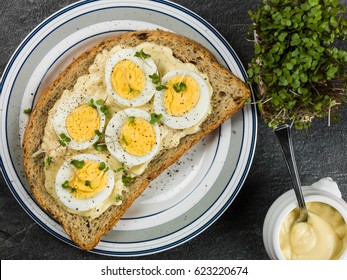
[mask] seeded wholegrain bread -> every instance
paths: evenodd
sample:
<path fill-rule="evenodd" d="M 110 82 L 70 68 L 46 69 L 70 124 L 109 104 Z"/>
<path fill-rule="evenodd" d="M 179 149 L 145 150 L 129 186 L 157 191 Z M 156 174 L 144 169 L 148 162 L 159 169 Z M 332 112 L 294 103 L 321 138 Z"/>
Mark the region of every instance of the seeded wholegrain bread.
<path fill-rule="evenodd" d="M 77 245 L 86 250 L 94 248 L 102 236 L 114 227 L 117 222 L 138 196 L 143 192 L 150 182 L 163 172 L 169 166 L 175 162 L 193 145 L 244 106 L 245 102 L 250 96 L 250 91 L 245 84 L 217 62 L 210 52 L 197 43 L 187 38 L 168 32 L 158 30 L 154 31 L 141 31 L 125 33 L 106 40 L 77 57 L 43 93 L 31 114 L 24 136 L 23 149 L 24 166 L 28 180 L 34 196 L 41 206 L 61 224 L 66 232 Z M 171 48 L 175 57 L 183 62 L 195 64 L 198 70 L 208 75 L 213 91 L 211 99 L 212 112 L 202 124 L 200 130 L 196 133 L 182 138 L 178 146 L 168 150 L 162 150 L 149 164 L 144 173 L 136 177 L 131 184 L 128 191 L 124 197 L 123 203 L 119 206 L 111 206 L 99 217 L 93 220 L 68 212 L 58 205 L 45 188 L 44 155 L 32 157 L 40 148 L 49 111 L 60 97 L 65 89 L 72 89 L 78 77 L 87 73 L 89 67 L 93 62 L 96 54 L 105 49 L 110 49 L 115 45 L 120 44 L 131 47 L 144 42 L 151 42 Z"/>

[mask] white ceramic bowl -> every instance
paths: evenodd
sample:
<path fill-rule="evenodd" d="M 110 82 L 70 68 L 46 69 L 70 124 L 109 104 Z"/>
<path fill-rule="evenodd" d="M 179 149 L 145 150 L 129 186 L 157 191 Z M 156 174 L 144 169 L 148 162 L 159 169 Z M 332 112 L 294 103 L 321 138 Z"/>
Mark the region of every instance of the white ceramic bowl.
<path fill-rule="evenodd" d="M 293 190 L 290 190 L 279 197 L 272 205 L 269 209 L 265 218 L 263 228 L 263 242 L 268 255 L 271 259 L 278 260 L 286 260 L 280 248 L 279 237 L 281 226 L 287 216 L 293 209 L 297 207 L 297 201 Z M 306 202 L 321 202 L 330 205 L 338 211 L 347 223 L 347 204 L 343 199 L 336 183 L 330 178 L 324 178 L 310 186 L 303 186 L 303 194 Z M 340 259 L 347 260 L 347 248 L 340 258 Z"/>

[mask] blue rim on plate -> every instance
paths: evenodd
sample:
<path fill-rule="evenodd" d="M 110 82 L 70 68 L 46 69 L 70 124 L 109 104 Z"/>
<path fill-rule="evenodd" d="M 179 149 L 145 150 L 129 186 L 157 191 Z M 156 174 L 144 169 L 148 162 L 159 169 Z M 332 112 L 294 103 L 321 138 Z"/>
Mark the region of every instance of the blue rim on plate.
<path fill-rule="evenodd" d="M 65 234 L 61 234 L 60 226 L 42 210 L 33 210 L 34 207 L 40 208 L 28 190 L 20 163 L 21 155 L 13 155 L 13 134 L 11 130 L 17 119 L 12 120 L 9 114 L 9 108 L 13 108 L 11 97 L 17 98 L 18 93 L 13 93 L 17 78 L 23 67 L 30 67 L 34 69 L 35 65 L 30 65 L 29 58 L 33 52 L 49 39 L 50 35 L 64 29 L 64 25 L 68 25 L 78 21 L 82 26 L 75 23 L 76 30 L 84 27 L 83 18 L 95 18 L 95 23 L 103 22 L 96 15 L 102 10 L 104 14 L 110 11 L 132 11 L 136 21 L 148 17 L 148 13 L 154 14 L 152 23 L 177 32 L 181 31 L 182 25 L 186 36 L 192 35 L 195 39 L 210 49 L 213 54 L 232 71 L 237 71 L 240 78 L 246 81 L 246 73 L 239 59 L 229 44 L 216 29 L 195 13 L 173 2 L 161 0 L 136 0 L 131 4 L 124 1 L 94 0 L 88 1 L 81 1 L 66 7 L 52 15 L 35 28 L 23 41 L 12 56 L 4 71 L 0 83 L 0 105 L 4 110 L 0 112 L 1 120 L 0 127 L 5 133 L 5 141 L 0 146 L 0 168 L 7 184 L 15 198 L 32 219 L 51 234 L 61 240 L 71 245 L 77 247 Z M 232 118 L 225 126 L 228 131 L 234 129 L 243 132 L 238 137 L 241 144 L 234 160 L 233 166 L 228 163 L 221 167 L 220 174 L 216 181 L 220 180 L 224 184 L 219 187 L 219 193 L 214 193 L 213 200 L 200 209 L 196 207 L 192 209 L 198 212 L 181 228 L 174 228 L 169 232 L 150 238 L 150 234 L 141 240 L 120 240 L 114 239 L 113 235 L 102 239 L 101 245 L 90 251 L 99 254 L 115 256 L 135 256 L 155 253 L 169 249 L 186 242 L 200 233 L 214 222 L 227 208 L 232 202 L 243 185 L 251 165 L 255 149 L 257 133 L 257 121 L 255 105 L 248 105 L 238 115 L 237 119 Z M 64 51 L 53 60 L 41 78 L 46 79 L 47 73 L 59 59 L 63 59 Z M 85 39 L 90 40 L 95 36 L 102 34 L 110 34 L 121 31 L 120 29 L 108 29 L 107 32 L 99 32 Z M 31 96 L 34 103 L 36 94 L 40 91 L 41 81 L 37 84 L 36 91 Z M 66 51 L 80 44 L 82 40 L 69 46 Z M 218 132 L 218 142 L 223 132 L 223 125 Z M 23 59 L 24 52 L 30 50 L 29 54 Z M 8 85 L 8 80 L 13 80 L 13 85 Z M 163 19 L 167 20 L 167 25 L 163 24 Z M 230 147 L 227 154 L 232 153 Z M 137 249 L 139 243 L 144 244 Z M 128 245 L 132 245 L 130 249 L 126 249 Z M 117 246 L 125 246 L 119 250 Z M 231 64 L 236 69 L 230 69 Z M 20 109 L 16 107 L 18 115 Z M 20 147 L 20 140 L 16 145 Z M 64 34 L 59 35 L 64 39 Z M 16 65 L 21 61 L 22 65 Z M 206 196 L 200 200 L 206 200 Z M 181 217 L 173 217 L 174 220 Z"/>

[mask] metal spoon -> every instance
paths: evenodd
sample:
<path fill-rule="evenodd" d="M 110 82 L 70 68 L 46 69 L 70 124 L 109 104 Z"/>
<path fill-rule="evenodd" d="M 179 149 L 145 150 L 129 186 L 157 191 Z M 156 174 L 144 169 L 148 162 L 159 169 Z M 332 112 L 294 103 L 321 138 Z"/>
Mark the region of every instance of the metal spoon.
<path fill-rule="evenodd" d="M 279 144 L 280 144 L 282 152 L 284 156 L 287 167 L 290 174 L 294 190 L 298 203 L 300 214 L 296 222 L 306 222 L 308 218 L 308 214 L 306 206 L 301 187 L 301 184 L 299 176 L 295 159 L 294 153 L 291 136 L 291 126 L 286 124 L 278 126 L 274 129 L 274 133 L 277 138 Z"/>

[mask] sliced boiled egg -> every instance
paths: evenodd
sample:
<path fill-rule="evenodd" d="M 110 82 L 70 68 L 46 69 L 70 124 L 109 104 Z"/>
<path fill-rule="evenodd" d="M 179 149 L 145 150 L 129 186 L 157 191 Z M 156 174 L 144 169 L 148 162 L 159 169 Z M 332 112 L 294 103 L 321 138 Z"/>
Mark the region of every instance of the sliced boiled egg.
<path fill-rule="evenodd" d="M 128 108 L 116 113 L 109 122 L 106 128 L 105 137 L 106 144 L 109 151 L 117 160 L 129 166 L 139 165 L 148 161 L 154 157 L 160 146 L 160 130 L 157 123 L 151 123 L 151 116 L 146 111 L 134 108 Z"/>
<path fill-rule="evenodd" d="M 104 201 L 112 192 L 115 183 L 113 171 L 108 166 L 104 160 L 92 154 L 80 154 L 67 160 L 60 168 L 57 173 L 55 184 L 56 192 L 59 199 L 66 207 L 76 211 L 88 211 Z"/>
<path fill-rule="evenodd" d="M 162 79 L 162 83 L 166 87 L 157 93 L 154 98 L 154 109 L 156 114 L 162 114 L 161 122 L 174 129 L 184 129 L 197 124 L 207 115 L 210 107 L 210 90 L 205 80 L 197 73 L 192 71 L 180 69 L 169 71 Z"/>
<path fill-rule="evenodd" d="M 94 144 L 98 139 L 97 131 L 103 132 L 105 124 L 105 116 L 101 111 L 96 99 L 88 95 L 76 93 L 61 101 L 57 108 L 53 120 L 54 129 L 59 139 L 60 145 L 65 145 L 74 150 L 83 150 Z"/>
<path fill-rule="evenodd" d="M 149 76 L 157 72 L 157 66 L 151 57 L 147 54 L 134 48 L 127 48 L 117 51 L 107 62 L 105 72 L 105 80 L 108 93 L 112 96 L 119 105 L 130 107 L 136 107 L 147 103 L 153 96 L 156 91 L 155 86 Z"/>

